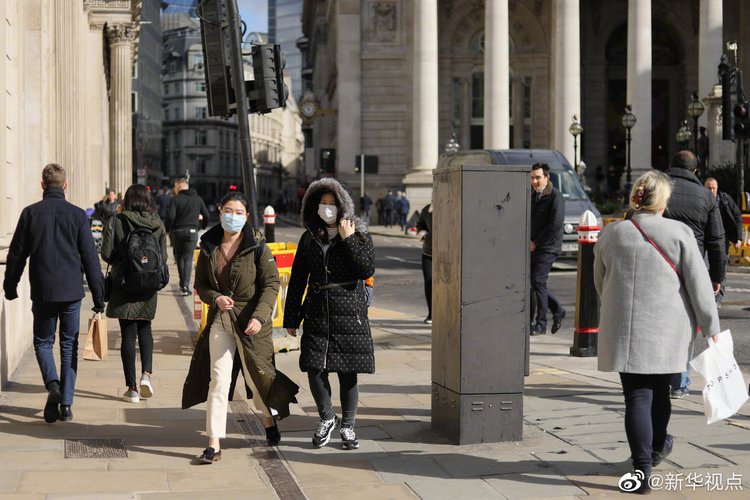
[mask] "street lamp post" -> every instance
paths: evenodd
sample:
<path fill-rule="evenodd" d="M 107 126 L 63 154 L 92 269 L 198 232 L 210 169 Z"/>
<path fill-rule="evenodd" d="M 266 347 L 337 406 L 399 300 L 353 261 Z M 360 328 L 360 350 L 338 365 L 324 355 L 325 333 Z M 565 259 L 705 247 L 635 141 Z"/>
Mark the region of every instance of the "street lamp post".
<path fill-rule="evenodd" d="M 632 112 L 632 106 L 629 104 L 625 106 L 625 113 L 622 117 L 622 124 L 626 132 L 626 163 L 627 173 L 625 189 L 625 200 L 627 200 L 629 196 L 632 183 L 631 172 L 631 143 L 632 137 L 631 130 L 635 125 L 637 121 L 635 116 Z"/>
<path fill-rule="evenodd" d="M 583 132 L 583 128 L 578 121 L 577 115 L 573 115 L 572 119 L 573 121 L 569 128 L 569 131 L 572 135 L 574 139 L 574 168 L 578 173 L 577 145 L 577 139 L 579 135 Z"/>
<path fill-rule="evenodd" d="M 444 148 L 445 152 L 448 153 L 454 153 L 459 151 L 460 149 L 460 145 L 457 140 L 455 132 L 451 134 L 451 136 L 449 140 L 446 144 Z"/>
<path fill-rule="evenodd" d="M 694 153 L 698 156 L 698 118 L 704 113 L 705 109 L 704 103 L 699 99 L 697 90 L 691 96 L 691 101 L 688 106 L 688 113 L 693 119 L 693 127 L 694 149 Z"/>

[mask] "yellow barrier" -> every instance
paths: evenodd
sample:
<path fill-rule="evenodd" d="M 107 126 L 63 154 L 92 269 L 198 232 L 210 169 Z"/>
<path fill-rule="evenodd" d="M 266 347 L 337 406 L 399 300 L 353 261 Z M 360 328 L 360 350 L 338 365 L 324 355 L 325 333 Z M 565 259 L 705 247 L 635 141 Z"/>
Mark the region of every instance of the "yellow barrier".
<path fill-rule="evenodd" d="M 750 242 L 748 236 L 748 232 L 750 229 L 750 214 L 743 214 L 742 217 L 744 233 L 743 245 L 738 249 L 734 245 L 730 245 L 729 250 L 729 262 L 731 265 L 750 266 Z"/>

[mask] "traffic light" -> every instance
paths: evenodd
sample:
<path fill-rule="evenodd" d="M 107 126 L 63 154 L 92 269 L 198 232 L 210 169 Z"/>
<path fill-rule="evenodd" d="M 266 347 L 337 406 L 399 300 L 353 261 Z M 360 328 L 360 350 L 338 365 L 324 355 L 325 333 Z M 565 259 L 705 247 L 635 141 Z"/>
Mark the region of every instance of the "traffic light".
<path fill-rule="evenodd" d="M 238 187 L 236 184 L 230 184 L 229 186 L 229 190 L 232 191 L 237 191 Z"/>
<path fill-rule="evenodd" d="M 326 149 L 320 149 L 320 167 L 321 173 L 335 175 L 336 151 L 335 149 L 328 148 Z"/>
<path fill-rule="evenodd" d="M 204 71 L 208 101 L 208 113 L 212 116 L 227 116 L 235 112 L 230 106 L 235 102 L 234 92 L 230 79 L 231 56 L 230 39 L 227 24 L 227 12 L 225 0 L 203 0 L 198 6 L 198 11 L 200 22 L 202 43 L 204 58 Z"/>
<path fill-rule="evenodd" d="M 288 88 L 284 82 L 283 71 L 286 63 L 280 45 L 266 44 L 262 45 L 253 45 L 252 50 L 253 71 L 255 80 L 246 82 L 250 112 L 267 113 L 273 109 L 285 106 L 288 95 Z"/>
<path fill-rule="evenodd" d="M 746 100 L 735 105 L 734 110 L 735 121 L 734 128 L 735 137 L 739 140 L 750 138 L 750 104 Z"/>

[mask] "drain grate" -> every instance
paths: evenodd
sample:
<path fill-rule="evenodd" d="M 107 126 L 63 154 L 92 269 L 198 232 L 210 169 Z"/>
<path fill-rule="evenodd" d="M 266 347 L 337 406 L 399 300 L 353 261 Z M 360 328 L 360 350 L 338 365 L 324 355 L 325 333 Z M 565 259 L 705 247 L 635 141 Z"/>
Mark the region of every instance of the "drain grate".
<path fill-rule="evenodd" d="M 120 458 L 128 458 L 124 443 L 122 439 L 117 438 L 115 439 L 65 439 L 65 458 L 92 458 L 97 459 Z"/>

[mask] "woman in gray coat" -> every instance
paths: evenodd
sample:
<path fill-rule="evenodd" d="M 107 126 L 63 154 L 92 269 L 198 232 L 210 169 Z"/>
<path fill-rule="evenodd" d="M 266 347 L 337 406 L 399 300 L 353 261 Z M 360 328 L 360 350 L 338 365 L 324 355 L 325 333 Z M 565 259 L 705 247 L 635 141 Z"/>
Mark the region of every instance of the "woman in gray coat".
<path fill-rule="evenodd" d="M 666 433 L 671 411 L 669 395 L 671 374 L 684 370 L 687 364 L 689 346 L 699 326 L 704 336 L 714 336 L 721 331 L 710 278 L 692 231 L 683 223 L 661 217 L 671 193 L 670 179 L 662 172 L 650 171 L 637 179 L 631 191 L 630 207 L 635 211 L 632 219 L 611 223 L 603 230 L 595 247 L 594 278 L 600 301 L 600 331 L 598 343 L 598 370 L 619 372 L 625 397 L 625 427 L 634 468 L 643 472 L 642 492 L 648 492 L 648 481 L 652 466 L 661 462 L 671 451 L 673 438 Z"/>

